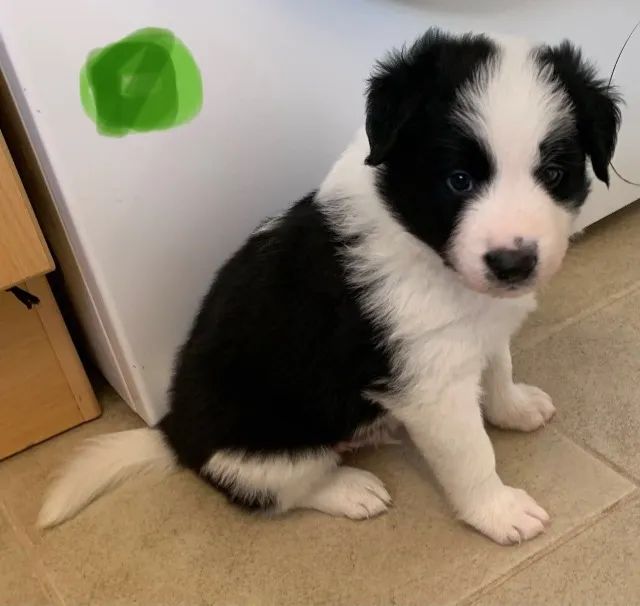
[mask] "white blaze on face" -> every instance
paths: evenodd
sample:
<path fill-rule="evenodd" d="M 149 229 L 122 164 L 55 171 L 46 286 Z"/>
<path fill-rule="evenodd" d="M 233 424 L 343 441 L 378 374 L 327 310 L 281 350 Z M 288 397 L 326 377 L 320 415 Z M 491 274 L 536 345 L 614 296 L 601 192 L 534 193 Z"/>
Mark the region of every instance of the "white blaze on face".
<path fill-rule="evenodd" d="M 523 42 L 510 40 L 502 46 L 496 62 L 477 77 L 475 82 L 459 94 L 460 109 L 455 116 L 465 129 L 482 143 L 492 159 L 495 172 L 488 185 L 461 215 L 450 249 L 451 261 L 470 287 L 482 291 L 492 290 L 492 284 L 488 281 L 484 256 L 489 250 L 499 248 L 514 248 L 516 241 L 537 245 L 539 255 L 535 283 L 544 281 L 558 269 L 566 250 L 573 214 L 557 203 L 535 179 L 534 172 L 540 161 L 540 143 L 552 133 L 574 128 L 569 99 L 549 82 L 549 73 L 541 73 L 532 56 L 530 46 Z"/>

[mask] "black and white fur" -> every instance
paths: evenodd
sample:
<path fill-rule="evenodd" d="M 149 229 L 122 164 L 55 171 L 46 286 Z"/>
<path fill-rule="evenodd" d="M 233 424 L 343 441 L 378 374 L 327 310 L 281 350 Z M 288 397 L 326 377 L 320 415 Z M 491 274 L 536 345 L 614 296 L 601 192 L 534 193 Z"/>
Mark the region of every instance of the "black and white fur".
<path fill-rule="evenodd" d="M 375 68 L 368 91 L 366 124 L 333 167 L 320 188 L 256 230 L 219 272 L 179 355 L 171 393 L 171 410 L 155 429 L 141 429 L 100 437 L 74 460 L 53 487 L 41 511 L 39 524 L 50 527 L 72 516 L 108 486 L 144 468 L 186 466 L 243 506 L 278 512 L 304 507 L 359 520 L 385 512 L 391 499 L 379 478 L 366 471 L 341 465 L 341 451 L 370 440 L 384 441 L 395 426 L 403 425 L 436 474 L 458 516 L 500 544 L 518 542 L 540 534 L 549 516 L 526 492 L 505 485 L 496 473 L 494 453 L 482 419 L 504 428 L 531 431 L 545 424 L 555 412 L 550 398 L 537 388 L 512 382 L 509 340 L 535 304 L 532 291 L 558 269 L 567 247 L 572 221 L 588 194 L 587 155 L 597 177 L 606 182 L 619 122 L 618 100 L 571 45 L 533 47 L 518 40 L 495 40 L 482 36 L 451 37 L 432 29 L 409 48 L 391 54 Z"/>

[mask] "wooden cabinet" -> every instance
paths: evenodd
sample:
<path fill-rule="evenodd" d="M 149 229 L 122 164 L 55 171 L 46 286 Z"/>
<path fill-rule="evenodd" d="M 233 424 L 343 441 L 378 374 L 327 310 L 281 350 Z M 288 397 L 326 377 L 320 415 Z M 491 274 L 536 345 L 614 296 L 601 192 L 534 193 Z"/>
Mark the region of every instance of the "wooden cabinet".
<path fill-rule="evenodd" d="M 40 229 L 36 221 L 2 135 L 0 133 L 0 290 L 4 290 L 25 279 L 44 274 L 53 270 L 53 263 Z"/>
<path fill-rule="evenodd" d="M 83 368 L 44 275 L 53 269 L 52 260 L 4 141 L 0 134 L 0 459 L 99 415 L 100 410 Z M 7 290 L 15 285 L 37 297 L 40 301 L 30 309 Z"/>

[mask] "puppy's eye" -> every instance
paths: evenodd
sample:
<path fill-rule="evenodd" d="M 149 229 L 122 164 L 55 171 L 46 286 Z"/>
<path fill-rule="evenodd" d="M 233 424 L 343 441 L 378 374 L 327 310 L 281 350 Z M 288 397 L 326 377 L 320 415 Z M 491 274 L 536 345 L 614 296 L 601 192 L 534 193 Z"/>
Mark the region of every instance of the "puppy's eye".
<path fill-rule="evenodd" d="M 458 170 L 450 174 L 447 178 L 447 184 L 451 191 L 457 194 L 464 193 L 468 193 L 472 191 L 474 187 L 473 177 L 464 171 Z"/>
<path fill-rule="evenodd" d="M 561 181 L 565 174 L 563 169 L 556 166 L 548 166 L 543 169 L 542 174 L 542 178 L 545 184 L 549 187 L 553 187 L 558 185 Z"/>

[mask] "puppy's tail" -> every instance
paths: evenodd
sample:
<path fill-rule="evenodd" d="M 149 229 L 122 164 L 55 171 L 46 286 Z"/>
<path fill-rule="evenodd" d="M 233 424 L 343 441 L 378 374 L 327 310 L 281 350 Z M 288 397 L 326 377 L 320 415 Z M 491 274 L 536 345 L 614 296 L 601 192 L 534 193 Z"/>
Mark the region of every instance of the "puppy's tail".
<path fill-rule="evenodd" d="M 168 473 L 176 468 L 177 464 L 173 453 L 166 443 L 160 430 L 144 428 L 103 435 L 88 441 L 75 458 L 69 462 L 60 475 L 50 488 L 38 517 L 37 524 L 42 528 L 55 526 L 72 517 L 103 493 L 130 477 L 153 469 Z"/>

